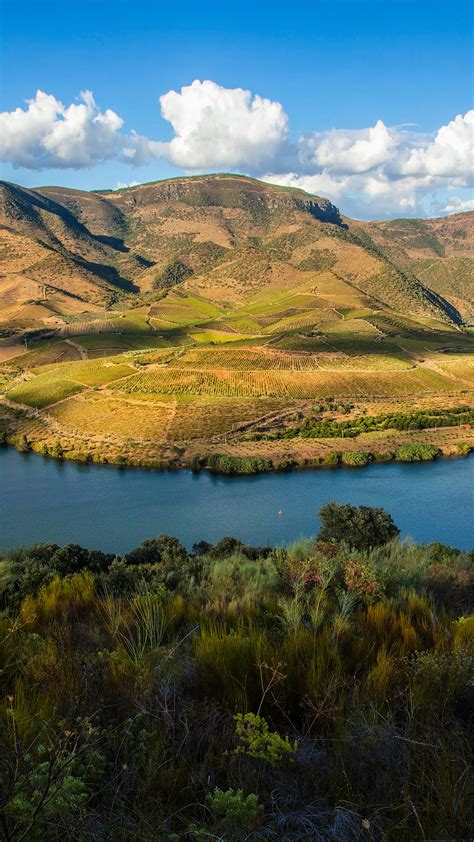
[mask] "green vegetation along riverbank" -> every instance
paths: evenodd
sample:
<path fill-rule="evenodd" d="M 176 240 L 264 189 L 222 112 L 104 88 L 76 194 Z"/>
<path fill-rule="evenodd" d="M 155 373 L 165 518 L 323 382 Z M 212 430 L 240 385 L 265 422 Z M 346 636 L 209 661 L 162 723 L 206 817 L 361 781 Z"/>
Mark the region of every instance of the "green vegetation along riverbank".
<path fill-rule="evenodd" d="M 120 557 L 71 545 L 44 544 L 3 554 L 0 563 L 0 828 L 6 840 L 138 840 L 158 842 L 216 840 L 320 840 L 392 842 L 464 839 L 473 837 L 470 775 L 474 646 L 474 555 L 436 543 L 419 546 L 399 540 L 397 527 L 383 510 L 330 503 L 322 509 L 320 535 L 284 548 L 252 547 L 228 537 L 213 546 L 200 541 L 189 554 L 176 538 L 163 535 Z"/>
<path fill-rule="evenodd" d="M 360 467 L 375 462 L 413 462 L 428 461 L 444 456 L 468 456 L 474 448 L 473 426 L 474 414 L 470 406 L 462 405 L 457 407 L 359 417 L 347 420 L 333 420 L 315 415 L 307 416 L 301 424 L 275 431 L 262 431 L 243 436 L 236 445 L 224 439 L 213 443 L 211 453 L 209 443 L 202 443 L 198 451 L 172 445 L 160 453 L 142 452 L 105 444 L 99 447 L 90 441 L 65 439 L 52 424 L 48 429 L 48 439 L 43 439 L 38 417 L 32 412 L 26 423 L 22 410 L 10 410 L 9 426 L 0 431 L 0 446 L 12 446 L 22 452 L 33 451 L 56 459 L 167 470 L 190 468 L 195 471 L 207 470 L 215 474 L 234 475 L 248 475 L 269 472 L 334 466 Z M 304 449 L 294 450 L 294 443 L 302 443 Z M 290 450 L 284 448 L 287 443 L 293 446 Z"/>

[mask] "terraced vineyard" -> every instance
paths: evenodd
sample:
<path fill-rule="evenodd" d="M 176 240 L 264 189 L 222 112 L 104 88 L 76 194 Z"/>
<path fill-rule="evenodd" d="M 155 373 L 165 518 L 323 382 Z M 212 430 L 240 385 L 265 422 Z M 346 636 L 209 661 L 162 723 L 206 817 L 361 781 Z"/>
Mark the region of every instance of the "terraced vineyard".
<path fill-rule="evenodd" d="M 127 400 L 123 396 L 115 397 L 99 394 L 82 396 L 77 401 L 63 401 L 56 406 L 50 408 L 50 414 L 62 424 L 83 434 L 112 436 L 120 439 L 135 438 L 138 434 L 141 439 L 154 441 L 164 439 L 173 410 L 172 403 L 161 402 L 145 403 L 131 399 Z"/>
<path fill-rule="evenodd" d="M 191 350 L 170 363 L 171 366 L 176 366 L 180 368 L 205 369 L 227 369 L 241 371 L 260 371 L 264 370 L 301 372 L 325 369 L 337 369 L 341 368 L 383 370 L 412 368 L 412 363 L 407 360 L 388 355 L 384 356 L 368 355 L 364 357 L 351 358 L 346 356 L 339 356 L 335 353 L 306 355 L 302 354 L 287 354 L 273 350 L 268 352 L 247 349 L 233 350 L 224 350 L 205 349 L 201 350 Z"/>
<path fill-rule="evenodd" d="M 272 368 L 239 370 L 213 369 L 181 368 L 170 366 L 141 372 L 122 381 L 120 387 L 125 393 L 154 393 L 228 396 L 245 397 L 256 396 L 289 397 L 297 399 L 308 399 L 335 395 L 341 397 L 370 397 L 396 395 L 415 395 L 430 392 L 453 390 L 453 382 L 441 374 L 424 368 L 411 369 L 403 372 L 387 373 L 364 372 L 355 370 L 346 371 L 339 369 L 294 369 Z"/>

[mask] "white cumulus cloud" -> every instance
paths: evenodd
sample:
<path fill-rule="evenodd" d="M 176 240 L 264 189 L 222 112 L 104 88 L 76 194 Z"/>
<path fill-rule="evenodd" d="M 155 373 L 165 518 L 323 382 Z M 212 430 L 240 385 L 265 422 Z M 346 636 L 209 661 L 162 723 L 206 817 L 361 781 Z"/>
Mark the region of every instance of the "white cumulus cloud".
<path fill-rule="evenodd" d="M 81 92 L 80 101 L 66 107 L 56 98 L 39 90 L 34 99 L 28 100 L 26 109 L 18 108 L 11 112 L 0 112 L 0 159 L 21 167 L 38 170 L 50 167 L 70 167 L 77 168 L 90 167 L 100 161 L 112 158 L 117 154 L 117 144 L 123 121 L 113 110 L 100 111 L 90 91 Z"/>
<path fill-rule="evenodd" d="M 118 180 L 116 184 L 116 189 L 118 190 L 130 188 L 139 185 L 138 181 L 133 180 L 129 182 L 123 182 L 119 180 Z"/>
<path fill-rule="evenodd" d="M 469 187 L 473 183 L 474 167 L 474 111 L 469 111 L 464 115 L 458 115 L 446 125 L 440 127 L 432 136 L 411 130 L 387 127 L 380 119 L 373 127 L 359 130 L 334 129 L 328 132 L 307 134 L 299 139 L 291 170 L 273 171 L 264 177 L 271 182 L 294 186 L 326 196 L 335 202 L 341 202 L 346 212 L 364 216 L 403 214 L 416 215 L 440 206 L 435 197 L 440 190 Z M 453 212 L 455 206 L 449 203 L 441 212 Z"/>
<path fill-rule="evenodd" d="M 467 186 L 472 183 L 474 171 L 474 110 L 470 110 L 464 115 L 458 115 L 446 125 L 442 126 L 438 131 L 433 141 L 428 143 L 423 147 L 409 151 L 407 158 L 399 170 L 404 174 L 411 175 L 429 175 L 445 178 L 455 179 L 458 186 Z"/>
<path fill-rule="evenodd" d="M 190 86 L 182 87 L 180 92 L 170 91 L 160 97 L 161 114 L 172 125 L 175 135 L 169 143 L 163 145 L 160 151 L 175 166 L 189 170 L 231 168 L 244 168 L 248 171 L 266 166 L 272 161 L 288 135 L 288 119 L 280 103 L 261 97 L 241 88 L 229 89 L 210 81 L 195 80 Z"/>
<path fill-rule="evenodd" d="M 313 165 L 335 172 L 350 173 L 359 173 L 368 171 L 381 164 L 385 163 L 392 158 L 398 142 L 396 132 L 386 127 L 382 120 L 378 120 L 375 126 L 360 130 L 334 130 L 324 133 L 314 133 L 300 138 L 299 149 L 300 160 L 305 163 L 306 167 Z"/>

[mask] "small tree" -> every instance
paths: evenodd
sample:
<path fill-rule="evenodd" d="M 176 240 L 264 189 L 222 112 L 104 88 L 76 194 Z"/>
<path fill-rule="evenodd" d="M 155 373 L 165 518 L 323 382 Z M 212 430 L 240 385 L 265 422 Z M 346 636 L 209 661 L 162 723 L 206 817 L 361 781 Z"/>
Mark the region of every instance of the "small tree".
<path fill-rule="evenodd" d="M 319 515 L 322 524 L 317 538 L 322 541 L 345 541 L 353 548 L 360 550 L 366 550 L 372 547 L 383 545 L 398 535 L 400 531 L 389 514 L 381 508 L 375 508 L 364 506 L 354 507 L 349 504 L 342 504 L 335 502 L 330 502 L 321 508 Z"/>

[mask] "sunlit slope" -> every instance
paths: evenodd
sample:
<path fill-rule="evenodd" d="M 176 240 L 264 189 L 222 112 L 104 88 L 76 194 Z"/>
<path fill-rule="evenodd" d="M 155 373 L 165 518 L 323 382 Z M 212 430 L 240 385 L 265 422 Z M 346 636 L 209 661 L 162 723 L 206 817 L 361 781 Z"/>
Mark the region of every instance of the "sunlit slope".
<path fill-rule="evenodd" d="M 3 183 L 0 193 L 0 323 L 6 331 L 57 326 L 113 308 L 123 311 L 139 306 L 150 307 L 149 326 L 157 330 L 196 325 L 210 334 L 238 333 L 241 337 L 314 330 L 357 317 L 356 330 L 377 335 L 379 327 L 366 319 L 384 313 L 433 327 L 458 325 L 469 312 L 469 283 L 459 278 L 456 261 L 468 261 L 472 230 L 461 236 L 451 233 L 447 268 L 441 263 L 432 273 L 426 253 L 415 255 L 404 243 L 404 227 L 387 228 L 391 223 L 374 223 L 374 229 L 344 220 L 328 200 L 238 176 L 217 175 L 174 179 L 112 192 L 92 193 L 53 186 L 31 190 Z M 464 251 L 455 251 L 458 240 Z"/>
<path fill-rule="evenodd" d="M 465 323 L 474 324 L 474 211 L 435 219 L 400 219 L 384 222 L 363 223 L 363 228 L 369 234 L 373 241 L 402 271 L 411 272 L 423 284 L 442 296 L 455 307 Z M 357 233 L 357 226 L 353 229 Z"/>

